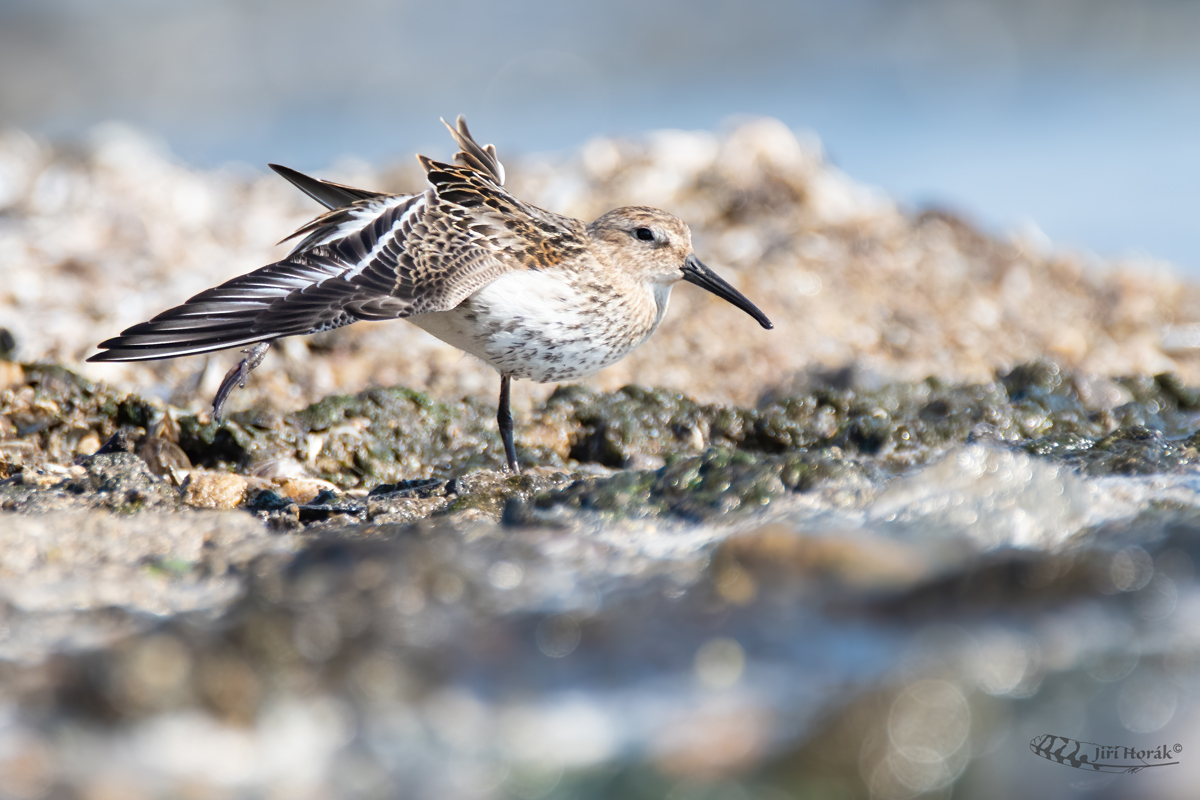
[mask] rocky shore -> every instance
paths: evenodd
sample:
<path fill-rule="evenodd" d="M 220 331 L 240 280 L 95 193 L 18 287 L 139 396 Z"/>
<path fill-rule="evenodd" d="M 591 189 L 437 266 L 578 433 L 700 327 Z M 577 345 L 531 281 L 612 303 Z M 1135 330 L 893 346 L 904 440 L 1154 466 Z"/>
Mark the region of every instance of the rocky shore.
<path fill-rule="evenodd" d="M 720 134 L 661 132 L 639 142 L 597 140 L 569 158 L 508 162 L 515 191 L 541 205 L 586 218 L 632 201 L 667 208 L 691 222 L 699 252 L 778 322 L 769 334 L 703 294 L 679 290 L 664 328 L 640 350 L 587 385 L 518 386 L 516 441 L 525 474 L 505 475 L 494 419 L 495 376 L 404 323 L 364 325 L 279 346 L 217 424 L 204 408 L 232 358 L 105 366 L 80 363 L 97 340 L 279 253 L 266 247 L 314 213 L 283 186 L 239 170 L 200 174 L 173 163 L 132 131 L 108 126 L 79 148 L 51 147 L 12 130 L 0 137 L 0 326 L 0 787 L 11 797 L 749 797 L 1070 796 L 1092 790 L 1081 773 L 1029 750 L 1042 733 L 1113 744 L 1181 742 L 1180 764 L 1125 777 L 1111 791 L 1190 797 L 1200 671 L 1199 557 L 1200 293 L 1159 265 L 1106 263 L 1054 250 L 1031 233 L 1001 240 L 946 212 L 905 210 L 843 176 L 778 123 L 759 119 Z M 331 179 L 396 190 L 415 187 L 412 172 L 345 165 Z"/>

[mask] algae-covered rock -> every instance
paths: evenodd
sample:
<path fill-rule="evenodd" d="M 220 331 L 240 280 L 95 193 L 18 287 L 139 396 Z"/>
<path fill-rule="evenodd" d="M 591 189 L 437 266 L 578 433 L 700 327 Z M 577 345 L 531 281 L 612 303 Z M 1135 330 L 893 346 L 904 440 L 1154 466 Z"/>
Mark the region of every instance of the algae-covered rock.
<path fill-rule="evenodd" d="M 727 447 L 747 452 L 773 454 L 835 448 L 846 454 L 872 458 L 884 467 L 899 469 L 936 460 L 951 446 L 979 437 L 1013 443 L 1045 441 L 1030 451 L 1055 457 L 1062 450 L 1048 443 L 1063 437 L 1097 440 L 1120 428 L 1136 425 L 1174 435 L 1187 431 L 1196 397 L 1172 376 L 1125 379 L 1114 385 L 1133 399 L 1112 409 L 1097 404 L 1084 377 L 1066 374 L 1051 362 L 1037 362 L 1017 367 L 987 384 L 950 385 L 937 379 L 889 384 L 876 389 L 825 388 L 803 395 L 777 398 L 755 409 L 700 404 L 678 393 L 630 387 L 606 395 L 575 386 L 560 389 L 548 400 L 540 421 L 546 425 L 551 419 L 568 430 L 571 458 L 617 468 L 628 467 L 639 458 L 700 453 L 711 447 Z M 1183 463 L 1177 460 L 1163 463 L 1168 470 Z"/>
<path fill-rule="evenodd" d="M 316 452 L 313 461 L 319 476 L 341 486 L 365 485 L 371 487 L 381 483 L 500 466 L 499 443 L 495 431 L 494 410 L 474 401 L 451 404 L 435 402 L 423 393 L 404 388 L 375 388 L 354 396 L 330 397 L 294 415 L 287 423 L 303 434 L 305 444 Z"/>
<path fill-rule="evenodd" d="M 517 442 L 525 473 L 506 474 L 490 403 L 441 403 L 404 387 L 332 397 L 296 412 L 265 407 L 236 413 L 220 423 L 72 379 L 65 371 L 29 369 L 29 382 L 0 391 L 0 451 L 29 453 L 0 484 L 0 508 L 24 514 L 9 561 L 31 552 L 43 571 L 21 587 L 26 604 L 46 585 L 62 594 L 74 575 L 56 570 L 54 548 L 26 545 L 44 532 L 23 520 L 61 521 L 60 508 L 129 526 L 119 569 L 103 570 L 81 610 L 4 610 L 11 652 L 32 662 L 52 649 L 95 642 L 46 675 L 55 712 L 94 726 L 142 729 L 168 717 L 215 719 L 259 733 L 277 706 L 321 687 L 358 721 L 387 706 L 441 724 L 461 712 L 501 715 L 486 697 L 542 697 L 546 686 L 585 687 L 599 698 L 591 715 L 617 701 L 589 680 L 634 672 L 637 685 L 676 681 L 674 709 L 698 709 L 731 679 L 748 684 L 782 659 L 793 671 L 835 653 L 841 660 L 814 673 L 843 680 L 863 663 L 862 625 L 938 621 L 1023 608 L 1040 620 L 1043 609 L 1092 599 L 1102 584 L 1112 606 L 1157 615 L 1195 558 L 1193 516 L 1160 525 L 1160 510 L 1137 524 L 1161 527 L 1173 549 L 1145 552 L 1124 533 L 1081 529 L 1100 496 L 1119 510 L 1144 507 L 1136 480 L 1115 487 L 1086 476 L 1192 470 L 1199 444 L 1193 392 L 1168 375 L 1099 382 L 1039 361 L 979 384 L 953 385 L 937 379 L 875 386 L 827 386 L 777 395 L 752 408 L 700 403 L 679 393 L 630 386 L 611 394 L 567 386 L 518 422 Z M 1117 552 L 1043 557 L 1051 539 L 1029 531 L 1101 550 L 1114 538 Z M 1016 541 L 1029 550 L 974 563 L 972 554 Z M 869 660 L 877 669 L 906 660 L 886 647 Z M 159 538 L 188 531 L 188 548 L 159 546 Z M 190 509 L 186 503 L 241 508 L 224 512 Z M 308 731 L 322 731 L 329 715 L 314 714 Z M 605 725 L 638 717 L 618 708 Z M 729 730 L 727 723 L 701 721 L 703 730 Z M 822 698 L 829 684 L 804 677 Z M 789 705 L 775 693 L 771 712 Z M 225 608 L 215 625 L 201 618 Z"/>
<path fill-rule="evenodd" d="M 468 474 L 447 483 L 446 491 L 451 500 L 442 513 L 453 515 L 466 513 L 471 519 L 482 518 L 498 522 L 506 512 L 506 506 L 511 503 L 520 503 L 548 490 L 565 485 L 570 479 L 562 473 L 544 474 L 530 470 L 517 475 L 493 471 L 485 471 Z"/>
<path fill-rule="evenodd" d="M 519 477 L 501 476 L 503 457 L 490 402 L 439 402 L 408 388 L 376 388 L 354 395 L 333 396 L 293 413 L 265 407 L 238 412 L 223 421 L 174 413 L 160 403 L 93 384 L 58 366 L 23 365 L 23 383 L 0 391 L 0 447 L 6 485 L 0 487 L 0 502 L 12 510 L 41 508 L 55 492 L 58 505 L 94 504 L 129 512 L 148 505 L 178 505 L 180 484 L 192 466 L 271 482 L 287 497 L 286 481 L 322 481 L 299 502 L 251 510 L 284 529 L 348 515 L 353 519 L 410 522 L 436 514 L 476 513 L 484 518 L 543 523 L 566 510 L 698 520 L 766 508 L 774 499 L 828 484 L 852 487 L 939 460 L 955 446 L 980 439 L 1065 463 L 1091 474 L 1145 474 L 1186 469 L 1198 458 L 1194 416 L 1200 395 L 1170 375 L 1097 380 L 1067 372 L 1050 362 L 1023 364 L 987 383 L 952 385 L 935 378 L 867 387 L 840 384 L 770 398 L 755 409 L 700 403 L 679 393 L 631 386 L 607 394 L 579 386 L 562 387 L 517 425 L 518 456 L 526 467 L 565 471 L 561 480 L 532 471 Z M 117 475 L 96 484 L 100 453 L 122 454 Z M 253 504 L 259 489 L 244 494 L 240 489 L 202 504 Z M 339 492 L 373 490 L 386 485 L 401 487 L 393 496 L 349 499 Z M 438 492 L 413 494 L 414 481 L 440 481 Z M 85 458 L 81 476 L 67 471 L 76 458 Z M 572 469 L 593 469 L 592 477 L 564 475 Z"/>
<path fill-rule="evenodd" d="M 21 364 L 22 382 L 0 390 L 0 433 L 8 442 L 19 441 L 31 446 L 28 463 L 35 466 L 45 463 L 67 464 L 79 455 L 91 455 L 95 450 L 95 442 L 108 440 L 118 429 L 137 427 L 123 401 L 130 396 L 103 389 L 61 366 L 44 364 Z"/>
<path fill-rule="evenodd" d="M 692 521 L 710 520 L 735 511 L 748 512 L 765 509 L 773 500 L 793 492 L 810 491 L 828 482 L 847 484 L 864 483 L 878 474 L 871 467 L 828 453 L 801 453 L 782 456 L 747 452 L 724 448 L 713 448 L 700 455 L 673 457 L 659 470 L 625 470 L 609 477 L 580 479 L 563 489 L 537 495 L 532 508 L 514 508 L 505 513 L 510 520 L 533 523 L 554 518 L 545 511 L 563 508 L 602 513 L 613 518 L 672 516 Z"/>
<path fill-rule="evenodd" d="M 395 523 L 399 524 L 415 522 L 441 510 L 449 504 L 448 482 L 435 479 L 420 479 L 394 484 L 382 484 L 372 489 L 367 498 L 367 517 L 375 524 Z"/>
<path fill-rule="evenodd" d="M 1126 474 L 1150 474 L 1180 470 L 1200 460 L 1197 435 L 1181 440 L 1167 439 L 1162 432 L 1139 425 L 1120 428 L 1097 439 L 1070 434 L 1036 440 L 1025 445 L 1026 451 L 1038 455 L 1055 456 L 1091 475 Z"/>
<path fill-rule="evenodd" d="M 598 393 L 581 386 L 569 386 L 558 389 L 548 400 L 542 415 L 544 421 L 552 420 L 570 429 L 570 457 L 581 462 L 592 462 L 615 468 L 625 468 L 635 455 L 654 456 L 703 450 L 714 437 L 722 438 L 720 428 L 714 433 L 713 424 L 718 415 L 730 427 L 741 430 L 738 421 L 724 419 L 735 412 L 722 413 L 720 407 L 702 405 L 678 393 L 629 385 L 614 393 Z"/>
<path fill-rule="evenodd" d="M 0 483 L 0 510 L 31 514 L 73 508 L 103 508 L 126 515 L 148 510 L 179 510 L 182 506 L 177 489 L 153 475 L 141 459 L 130 453 L 118 452 L 100 454 L 82 459 L 79 465 L 68 468 L 50 466 L 43 470 L 25 470 L 13 478 Z"/>

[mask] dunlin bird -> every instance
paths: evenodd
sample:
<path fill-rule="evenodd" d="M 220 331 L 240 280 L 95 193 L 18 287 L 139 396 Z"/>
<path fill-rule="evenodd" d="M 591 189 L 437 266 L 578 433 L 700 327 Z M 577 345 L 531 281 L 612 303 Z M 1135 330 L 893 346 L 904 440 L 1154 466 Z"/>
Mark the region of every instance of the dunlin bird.
<path fill-rule="evenodd" d="M 245 358 L 226 375 L 212 406 L 217 419 L 228 395 L 261 362 L 271 342 L 281 337 L 329 331 L 362 320 L 404 319 L 493 366 L 501 374 L 498 423 L 509 470 L 518 472 L 509 399 L 512 378 L 546 382 L 579 379 L 613 364 L 647 339 L 663 321 L 672 286 L 682 280 L 698 285 L 744 310 L 766 329 L 774 327 L 760 309 L 695 257 L 687 224 L 662 210 L 630 206 L 610 211 L 590 224 L 546 211 L 515 198 L 504 189 L 504 170 L 492 145 L 479 146 L 460 116 L 456 128 L 446 124 L 459 148 L 452 165 L 418 156 L 430 186 L 419 194 L 399 195 L 363 190 L 313 178 L 277 164 L 271 168 L 329 210 L 287 238 L 303 237 L 286 258 L 206 291 L 102 343 L 89 361 L 129 361 L 161 359 L 250 345 Z"/>

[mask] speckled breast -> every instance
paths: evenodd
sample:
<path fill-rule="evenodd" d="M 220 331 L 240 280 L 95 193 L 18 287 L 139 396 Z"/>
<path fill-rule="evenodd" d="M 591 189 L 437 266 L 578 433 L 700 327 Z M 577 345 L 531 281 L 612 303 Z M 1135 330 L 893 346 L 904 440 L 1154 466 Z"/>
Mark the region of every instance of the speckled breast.
<path fill-rule="evenodd" d="M 595 289 L 583 290 L 561 276 L 541 271 L 524 271 L 502 276 L 450 311 L 412 316 L 410 321 L 442 340 L 480 358 L 505 375 L 540 382 L 571 380 L 589 376 L 621 359 L 653 333 L 665 313 L 669 290 L 620 293 Z"/>

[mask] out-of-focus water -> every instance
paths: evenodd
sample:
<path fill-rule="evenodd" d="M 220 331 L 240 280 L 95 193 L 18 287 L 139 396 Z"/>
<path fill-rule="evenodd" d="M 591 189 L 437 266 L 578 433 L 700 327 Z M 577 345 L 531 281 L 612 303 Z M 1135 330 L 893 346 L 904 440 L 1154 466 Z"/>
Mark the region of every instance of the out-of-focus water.
<path fill-rule="evenodd" d="M 733 114 L 766 114 L 820 136 L 834 160 L 857 180 L 878 185 L 907 204 L 950 206 L 996 230 L 1036 224 L 1057 244 L 1082 247 L 1109 257 L 1138 253 L 1200 270 L 1200 239 L 1189 213 L 1200 204 L 1200 48 L 1200 6 L 1166 2 L 1054 0 L 1044 3 L 785 0 L 587 4 L 394 3 L 367 0 L 330 4 L 210 0 L 166 5 L 124 0 L 98 5 L 65 1 L 0 4 L 0 121 L 55 135 L 77 135 L 99 120 L 123 119 L 159 132 L 181 158 L 196 164 L 285 162 L 311 170 L 346 155 L 376 161 L 408 158 L 414 148 L 439 153 L 445 148 L 434 118 L 466 113 L 480 134 L 509 153 L 569 149 L 596 135 L 635 134 L 654 128 L 715 128 Z"/>
<path fill-rule="evenodd" d="M 52 787 L 98 797 L 115 785 L 138 797 L 176 797 L 185 787 L 217 797 L 266 796 L 464 798 L 837 798 L 1194 797 L 1200 593 L 1195 582 L 1198 483 L 1194 474 L 1086 476 L 1041 457 L 975 443 L 884 483 L 834 483 L 710 525 L 665 518 L 616 519 L 593 511 L 558 515 L 549 525 L 503 525 L 450 515 L 416 528 L 377 524 L 327 528 L 287 562 L 258 562 L 243 597 L 216 623 L 174 615 L 97 650 L 80 649 L 81 624 L 48 678 L 6 682 L 25 705 L 0 719 L 0 776 L 39 789 L 12 796 L 53 797 Z M 44 592 L 49 566 L 34 566 L 41 579 L 7 584 L 10 636 L 28 652 L 45 648 L 81 595 Z M 1159 751 L 1159 756 L 1109 758 L 1128 775 L 1054 758 L 1098 749 Z M 29 538 L 61 517 L 22 517 L 14 526 Z M 30 698 L 38 680 L 58 682 L 57 691 Z M 109 616 L 136 612 L 140 594 Z M 189 583 L 161 580 L 177 596 Z M 4 657 L 22 656 L 7 642 Z"/>

